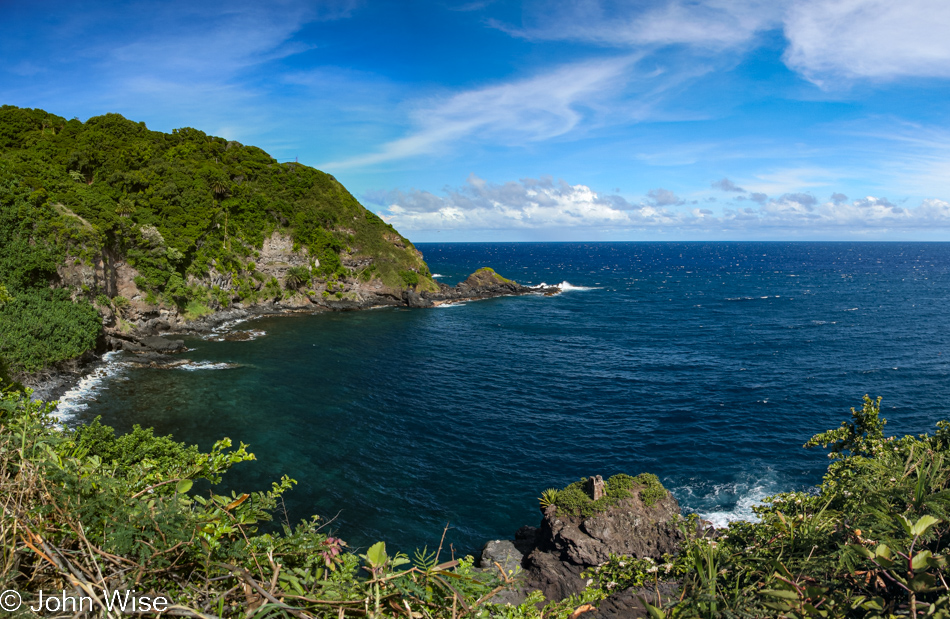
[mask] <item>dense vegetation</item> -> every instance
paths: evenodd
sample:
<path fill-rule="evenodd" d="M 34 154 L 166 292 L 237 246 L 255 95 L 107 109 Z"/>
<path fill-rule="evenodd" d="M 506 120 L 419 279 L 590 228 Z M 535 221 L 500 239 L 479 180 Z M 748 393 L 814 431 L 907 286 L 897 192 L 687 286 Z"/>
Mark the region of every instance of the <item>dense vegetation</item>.
<path fill-rule="evenodd" d="M 818 434 L 806 443 L 805 448 L 828 447 L 832 461 L 821 486 L 813 491 L 784 493 L 770 498 L 757 511 L 759 523 L 735 522 L 722 534 L 711 537 L 697 533 L 694 523 L 682 527 L 689 537 L 676 556 L 668 556 L 660 565 L 650 560 L 617 557 L 589 574 L 597 583 L 584 594 L 594 600 L 624 586 L 645 586 L 649 591 L 665 580 L 678 580 L 683 588 L 674 597 L 646 594 L 653 617 L 896 617 L 950 617 L 950 586 L 947 579 L 947 546 L 950 539 L 950 423 L 940 422 L 934 435 L 886 437 L 879 402 L 866 397 L 861 410 L 852 409 L 852 419 L 837 429 Z"/>
<path fill-rule="evenodd" d="M 253 616 L 319 617 L 366 616 L 444 617 L 483 616 L 488 595 L 499 588 L 504 575 L 474 572 L 471 558 L 450 558 L 436 539 L 436 550 L 421 549 L 412 559 L 402 554 L 390 555 L 381 541 L 360 553 L 350 552 L 343 541 L 330 535 L 318 517 L 293 525 L 284 521 L 281 532 L 261 532 L 261 525 L 271 521 L 281 496 L 296 483 L 285 476 L 268 491 L 224 496 L 209 490 L 234 465 L 254 459 L 243 444 L 235 448 L 224 438 L 207 454 L 140 428 L 121 438 L 97 422 L 74 431 L 55 429 L 46 406 L 17 393 L 0 395 L 0 590 L 17 590 L 34 606 L 39 592 L 68 591 L 67 595 L 96 600 L 96 616 L 106 616 L 100 604 L 114 592 L 134 589 L 141 594 L 166 597 L 186 616 L 246 617 Z"/>
<path fill-rule="evenodd" d="M 737 523 L 710 536 L 692 517 L 680 521 L 686 539 L 676 554 L 658 560 L 617 556 L 585 573 L 592 582 L 582 594 L 545 606 L 536 592 L 519 606 L 493 606 L 490 594 L 504 585 L 508 574 L 475 571 L 471 558 L 446 557 L 443 545 L 434 539 L 435 551 L 390 555 L 382 542 L 354 553 L 317 518 L 263 533 L 260 527 L 274 518 L 281 496 L 296 483 L 285 476 L 267 492 L 216 494 L 213 487 L 232 466 L 254 459 L 243 444 L 235 449 L 226 438 L 205 453 L 140 428 L 121 438 L 97 422 L 74 430 L 56 429 L 48 415 L 49 407 L 8 392 L 0 400 L 0 588 L 29 592 L 66 590 L 98 600 L 112 591 L 133 588 L 144 594 L 168 596 L 185 616 L 252 617 L 502 617 L 509 619 L 568 619 L 626 587 L 640 587 L 652 617 L 949 617 L 950 605 L 946 552 L 950 529 L 950 424 L 940 422 L 934 435 L 885 437 L 878 402 L 868 399 L 841 428 L 816 435 L 805 447 L 830 447 L 832 462 L 822 485 L 813 491 L 778 494 L 757 509 L 760 523 Z M 661 498 L 654 479 L 617 475 L 608 482 L 610 500 L 635 491 Z M 664 580 L 676 583 L 676 595 L 662 595 Z"/>
<path fill-rule="evenodd" d="M 208 135 L 194 128 L 181 128 L 167 135 L 111 113 L 85 121 L 67 120 L 41 110 L 1 106 L 0 111 L 0 352 L 17 372 L 32 371 L 75 356 L 93 346 L 99 328 L 90 328 L 91 302 L 113 306 L 115 294 L 96 281 L 84 281 L 64 295 L 48 293 L 49 287 L 62 285 L 56 267 L 92 267 L 123 258 L 137 270 L 136 285 L 150 304 L 162 304 L 196 315 L 238 300 L 253 302 L 290 294 L 315 281 L 336 283 L 377 278 L 386 285 L 402 288 L 410 278 L 414 285 L 432 289 L 431 274 L 410 243 L 379 218 L 362 207 L 333 176 L 294 162 L 281 164 L 260 149 Z M 282 283 L 263 276 L 255 263 L 265 239 L 278 230 L 292 239 L 295 247 L 307 249 L 311 264 L 298 268 Z M 26 314 L 49 326 L 46 332 L 34 334 L 21 321 Z M 210 274 L 228 278 L 227 289 L 213 285 Z"/>
<path fill-rule="evenodd" d="M 551 489 L 545 490 L 539 500 L 542 510 L 552 504 L 556 506 L 558 515 L 579 516 L 589 517 L 597 513 L 604 512 L 624 499 L 633 497 L 635 493 L 648 508 L 668 495 L 656 474 L 643 473 L 635 477 L 622 473 L 610 477 L 605 483 L 604 496 L 594 501 L 586 490 L 587 479 L 583 478 L 562 489 Z"/>
<path fill-rule="evenodd" d="M 3 177 L 3 163 L 0 159 L 0 354 L 11 362 L 14 370 L 35 371 L 57 362 L 77 356 L 94 347 L 101 329 L 99 314 L 87 300 L 80 298 L 74 302 L 69 291 L 49 288 L 57 276 L 57 264 L 64 259 L 65 252 L 61 248 L 65 236 L 62 219 L 50 204 L 31 201 L 27 188 L 20 187 L 13 179 Z"/>

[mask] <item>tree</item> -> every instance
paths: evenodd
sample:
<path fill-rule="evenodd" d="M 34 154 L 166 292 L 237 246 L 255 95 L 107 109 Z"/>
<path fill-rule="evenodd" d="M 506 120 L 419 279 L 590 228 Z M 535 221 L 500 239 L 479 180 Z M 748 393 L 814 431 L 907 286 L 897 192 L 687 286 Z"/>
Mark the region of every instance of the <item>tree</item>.
<path fill-rule="evenodd" d="M 284 279 L 285 287 L 290 290 L 295 290 L 305 283 L 309 283 L 311 277 L 311 273 L 307 267 L 300 266 L 296 267 L 291 267 L 288 271 Z"/>
<path fill-rule="evenodd" d="M 211 189 L 214 196 L 216 207 L 220 208 L 219 205 L 222 198 L 227 196 L 229 192 L 227 186 L 219 180 L 214 180 L 211 185 Z M 226 248 L 228 244 L 228 233 L 227 231 L 229 214 L 229 210 L 225 207 L 225 216 L 224 241 L 222 247 Z"/>
<path fill-rule="evenodd" d="M 119 202 L 115 212 L 118 216 L 123 217 L 129 217 L 134 213 L 135 207 L 134 203 L 131 199 L 127 198 L 122 198 Z"/>

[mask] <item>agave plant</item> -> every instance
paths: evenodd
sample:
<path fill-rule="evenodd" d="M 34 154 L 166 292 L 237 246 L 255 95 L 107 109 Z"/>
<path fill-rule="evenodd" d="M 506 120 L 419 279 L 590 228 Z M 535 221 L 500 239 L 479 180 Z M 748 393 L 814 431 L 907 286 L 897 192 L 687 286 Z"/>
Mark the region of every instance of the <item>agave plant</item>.
<path fill-rule="evenodd" d="M 553 505 L 556 501 L 559 490 L 555 488 L 550 488 L 543 491 L 541 496 L 538 500 L 542 511 L 546 509 L 548 506 Z"/>

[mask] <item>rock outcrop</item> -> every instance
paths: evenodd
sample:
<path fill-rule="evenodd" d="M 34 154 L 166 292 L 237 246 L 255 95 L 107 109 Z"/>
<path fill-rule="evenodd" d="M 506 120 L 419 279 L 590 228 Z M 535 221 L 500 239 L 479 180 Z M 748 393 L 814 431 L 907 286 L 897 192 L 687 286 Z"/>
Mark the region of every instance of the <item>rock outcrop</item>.
<path fill-rule="evenodd" d="M 531 590 L 540 590 L 548 601 L 560 600 L 583 591 L 588 579 L 580 577 L 583 571 L 607 562 L 611 554 L 643 558 L 660 559 L 664 553 L 674 553 L 683 537 L 675 522 L 680 513 L 679 503 L 668 493 L 657 500 L 644 500 L 636 485 L 628 498 L 621 499 L 604 510 L 589 516 L 566 514 L 553 504 L 546 507 L 539 527 L 522 527 L 511 542 L 495 540 L 487 544 L 482 556 L 482 563 L 493 564 L 502 551 L 507 561 L 517 560 L 520 552 L 520 562 L 523 572 L 516 596 L 507 593 L 500 603 L 515 602 Z M 619 591 L 603 602 L 598 617 L 640 617 L 638 590 Z M 604 482 L 598 475 L 589 479 L 585 488 L 592 500 L 604 497 Z"/>
<path fill-rule="evenodd" d="M 503 277 L 487 266 L 476 271 L 463 281 L 452 287 L 439 282 L 439 292 L 424 292 L 420 294 L 417 306 L 425 306 L 446 303 L 476 300 L 505 296 L 517 296 L 531 294 L 539 294 L 548 296 L 560 293 L 560 288 L 556 286 L 534 287 L 525 286 Z"/>

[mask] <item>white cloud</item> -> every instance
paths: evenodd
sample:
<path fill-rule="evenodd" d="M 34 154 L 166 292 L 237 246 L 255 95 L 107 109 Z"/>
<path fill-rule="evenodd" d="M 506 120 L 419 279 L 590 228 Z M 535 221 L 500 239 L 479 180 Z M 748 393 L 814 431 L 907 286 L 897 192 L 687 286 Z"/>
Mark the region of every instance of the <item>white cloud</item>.
<path fill-rule="evenodd" d="M 656 206 L 667 206 L 680 205 L 684 203 L 674 192 L 663 188 L 657 188 L 649 191 L 647 194 L 652 204 Z"/>
<path fill-rule="evenodd" d="M 789 43 L 783 58 L 789 67 L 819 84 L 833 80 L 858 78 L 889 79 L 904 77 L 950 77 L 950 4 L 944 0 L 729 0 L 667 0 L 649 3 L 631 3 L 612 0 L 563 0 L 529 4 L 521 27 L 495 22 L 490 24 L 514 36 L 534 40 L 558 40 L 583 42 L 603 46 L 637 49 L 684 45 L 697 50 L 721 51 L 747 49 L 761 32 L 782 28 Z"/>
<path fill-rule="evenodd" d="M 595 62 L 571 64 L 538 76 L 493 86 L 465 91 L 444 99 L 420 103 L 412 115 L 417 127 L 410 135 L 383 145 L 379 151 L 341 161 L 322 164 L 323 168 L 337 169 L 375 164 L 438 151 L 448 143 L 477 135 L 478 139 L 488 139 L 513 145 L 561 136 L 576 128 L 590 108 L 616 90 L 622 83 L 621 77 L 627 67 L 636 61 L 635 57 L 626 57 Z"/>
<path fill-rule="evenodd" d="M 585 185 L 571 185 L 562 180 L 555 182 L 550 177 L 497 184 L 490 183 L 471 174 L 465 186 L 447 191 L 445 196 L 437 196 L 429 192 L 414 190 L 408 192 L 394 191 L 381 195 L 369 196 L 369 200 L 385 206 L 381 215 L 400 229 L 411 230 L 507 229 L 580 228 L 603 226 L 622 228 L 675 224 L 682 217 L 668 211 L 660 205 L 642 204 L 634 205 L 617 195 L 602 196 Z"/>
<path fill-rule="evenodd" d="M 790 43 L 784 58 L 789 67 L 804 74 L 816 82 L 837 78 L 871 78 L 888 79 L 911 76 L 930 77 L 950 77 L 950 3 L 943 0 L 801 0 L 790 5 L 785 18 L 785 33 Z"/>
<path fill-rule="evenodd" d="M 886 198 L 870 196 L 850 201 L 843 194 L 835 193 L 825 202 L 808 193 L 787 193 L 771 200 L 761 193 L 739 198 L 741 202 L 712 209 L 691 206 L 667 189 L 651 189 L 646 200 L 634 204 L 617 194 L 599 193 L 586 185 L 555 181 L 549 177 L 494 184 L 471 174 L 464 187 L 446 190 L 442 196 L 419 190 L 384 192 L 366 196 L 367 201 L 381 205 L 380 214 L 385 220 L 406 231 L 524 230 L 569 229 L 583 236 L 585 230 L 610 230 L 616 233 L 638 230 L 662 230 L 669 232 L 731 231 L 740 236 L 768 235 L 778 232 L 799 235 L 820 235 L 831 233 L 840 236 L 873 232 L 950 229 L 950 202 L 927 198 L 914 208 L 893 203 Z M 740 205 L 750 201 L 756 203 L 749 208 Z"/>
<path fill-rule="evenodd" d="M 830 201 L 820 203 L 817 199 L 809 194 L 798 193 L 785 195 L 762 204 L 758 209 L 727 209 L 723 212 L 722 224 L 741 223 L 741 227 L 747 230 L 787 229 L 802 232 L 819 232 L 834 230 L 840 234 L 859 233 L 867 231 L 950 229 L 950 203 L 934 199 L 923 200 L 916 208 L 904 207 L 890 202 L 887 198 L 870 196 L 848 202 L 843 194 L 832 194 Z"/>

